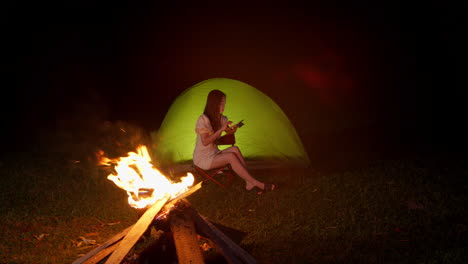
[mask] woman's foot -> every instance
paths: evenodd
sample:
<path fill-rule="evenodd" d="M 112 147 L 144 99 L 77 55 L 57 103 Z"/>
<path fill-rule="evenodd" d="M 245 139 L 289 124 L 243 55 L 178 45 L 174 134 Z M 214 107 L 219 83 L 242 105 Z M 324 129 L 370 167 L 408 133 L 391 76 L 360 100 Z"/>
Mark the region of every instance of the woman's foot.
<path fill-rule="evenodd" d="M 274 190 L 275 190 L 276 187 L 277 186 L 271 183 L 264 183 L 263 189 L 261 189 L 258 193 L 259 195 L 264 193 L 266 192 L 270 192 Z"/>
<path fill-rule="evenodd" d="M 256 187 L 253 183 L 247 182 L 246 183 L 246 189 L 247 191 L 251 191 L 254 187 Z"/>
<path fill-rule="evenodd" d="M 247 182 L 246 186 L 246 190 L 249 191 L 253 190 L 254 189 L 256 190 L 258 195 L 260 195 L 264 193 L 265 192 L 269 192 L 275 190 L 276 186 L 274 184 L 268 183 L 260 183 L 259 185 L 255 185 L 251 183 Z"/>

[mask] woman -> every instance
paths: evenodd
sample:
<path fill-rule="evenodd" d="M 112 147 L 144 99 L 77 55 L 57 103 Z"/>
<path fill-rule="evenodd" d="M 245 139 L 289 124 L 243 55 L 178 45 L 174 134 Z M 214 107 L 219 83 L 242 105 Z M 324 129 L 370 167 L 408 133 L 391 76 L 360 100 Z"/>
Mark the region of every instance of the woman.
<path fill-rule="evenodd" d="M 204 114 L 200 116 L 197 122 L 195 130 L 197 134 L 196 145 L 193 155 L 193 161 L 195 165 L 205 170 L 217 168 L 230 164 L 235 173 L 245 180 L 246 184 L 246 190 L 258 189 L 260 194 L 266 191 L 271 191 L 275 189 L 275 184 L 263 183 L 255 179 L 247 170 L 245 161 L 238 147 L 232 146 L 224 150 L 220 151 L 215 144 L 215 142 L 225 130 L 228 133 L 235 133 L 238 127 L 228 127 L 232 122 L 227 120 L 227 117 L 222 115 L 226 102 L 226 95 L 222 92 L 218 90 L 212 90 L 208 95 L 206 104 Z"/>

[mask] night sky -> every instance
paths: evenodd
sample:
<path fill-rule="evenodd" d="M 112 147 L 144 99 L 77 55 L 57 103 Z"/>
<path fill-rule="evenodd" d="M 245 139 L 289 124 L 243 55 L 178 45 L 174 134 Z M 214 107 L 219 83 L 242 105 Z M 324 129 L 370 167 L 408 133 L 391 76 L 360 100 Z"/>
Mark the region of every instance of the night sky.
<path fill-rule="evenodd" d="M 419 4 L 398 3 L 378 4 L 373 1 L 347 1 L 343 3 L 282 5 L 272 4 L 246 4 L 236 1 L 205 4 L 184 4 L 175 0 L 174 4 L 90 6 L 76 3 L 33 7 L 11 6 L 2 10 L 2 33 L 3 57 L 1 64 L 3 74 L 2 99 L 4 151 L 33 144 L 37 130 L 48 129 L 53 133 L 62 120 L 74 118 L 99 118 L 103 120 L 132 122 L 150 132 L 157 129 L 171 103 L 182 91 L 199 82 L 214 77 L 232 78 L 248 83 L 271 97 L 290 118 L 312 157 L 338 149 L 345 142 L 351 145 L 345 151 L 364 149 L 379 151 L 461 151 L 465 143 L 466 98 L 462 96 L 461 63 L 461 6 L 424 1 Z"/>

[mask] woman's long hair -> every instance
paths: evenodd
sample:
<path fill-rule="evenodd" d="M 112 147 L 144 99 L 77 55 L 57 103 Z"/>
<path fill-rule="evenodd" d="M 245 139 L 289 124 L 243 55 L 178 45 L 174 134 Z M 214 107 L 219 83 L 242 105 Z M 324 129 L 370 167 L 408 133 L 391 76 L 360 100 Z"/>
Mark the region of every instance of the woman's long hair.
<path fill-rule="evenodd" d="M 221 118 L 220 107 L 222 99 L 226 97 L 226 95 L 222 92 L 218 90 L 212 90 L 208 95 L 206 105 L 204 110 L 204 114 L 207 115 L 211 123 L 214 132 L 218 130 L 221 126 Z"/>

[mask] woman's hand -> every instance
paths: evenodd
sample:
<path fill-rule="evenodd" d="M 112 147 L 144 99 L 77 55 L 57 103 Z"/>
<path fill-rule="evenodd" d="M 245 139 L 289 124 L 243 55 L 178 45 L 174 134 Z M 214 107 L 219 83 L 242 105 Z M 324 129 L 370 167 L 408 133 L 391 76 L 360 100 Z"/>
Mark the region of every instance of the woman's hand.
<path fill-rule="evenodd" d="M 232 121 L 229 121 L 223 124 L 222 125 L 220 129 L 222 131 L 226 131 L 228 129 L 230 124 L 232 124 Z"/>
<path fill-rule="evenodd" d="M 230 124 L 232 124 L 232 121 L 228 121 L 221 125 L 220 129 L 218 130 L 214 133 L 210 135 L 211 134 L 206 133 L 200 134 L 202 143 L 205 147 L 206 146 L 216 141 L 221 135 L 224 131 L 228 129 Z"/>
<path fill-rule="evenodd" d="M 232 126 L 234 127 L 229 127 L 225 130 L 226 134 L 233 134 L 237 131 L 238 127 L 236 126 Z"/>

